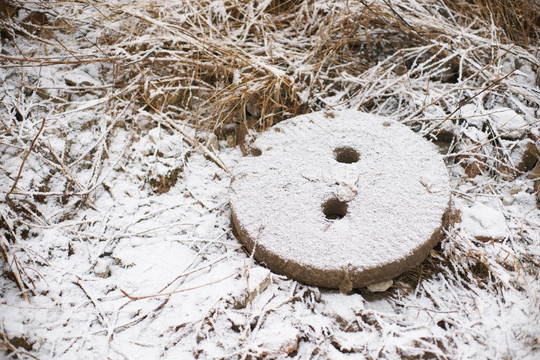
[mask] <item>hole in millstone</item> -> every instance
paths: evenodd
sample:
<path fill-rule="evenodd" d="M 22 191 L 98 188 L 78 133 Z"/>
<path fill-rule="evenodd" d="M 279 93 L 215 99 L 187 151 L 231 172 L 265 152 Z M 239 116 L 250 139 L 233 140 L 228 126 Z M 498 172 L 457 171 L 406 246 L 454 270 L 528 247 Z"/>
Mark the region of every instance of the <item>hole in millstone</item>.
<path fill-rule="evenodd" d="M 354 149 L 350 147 L 339 147 L 334 150 L 335 158 L 337 162 L 350 164 L 358 162 L 360 154 Z"/>
<path fill-rule="evenodd" d="M 324 214 L 327 219 L 332 220 L 342 219 L 347 213 L 348 206 L 346 202 L 339 201 L 338 199 L 330 199 L 323 204 L 322 209 Z"/>

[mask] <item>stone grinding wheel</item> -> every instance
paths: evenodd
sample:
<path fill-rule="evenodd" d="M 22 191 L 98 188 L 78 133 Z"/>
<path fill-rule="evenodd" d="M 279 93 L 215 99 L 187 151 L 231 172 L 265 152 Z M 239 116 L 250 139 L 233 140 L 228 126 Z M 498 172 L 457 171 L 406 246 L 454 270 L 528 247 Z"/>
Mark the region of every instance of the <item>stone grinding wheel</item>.
<path fill-rule="evenodd" d="M 439 240 L 450 202 L 449 178 L 445 164 L 433 145 L 403 125 L 387 118 L 354 111 L 318 112 L 300 116 L 284 121 L 263 133 L 252 145 L 251 156 L 243 158 L 235 169 L 231 187 L 230 205 L 232 214 L 232 223 L 240 240 L 251 251 L 255 251 L 254 257 L 276 273 L 285 275 L 309 285 L 340 289 L 346 291 L 388 280 L 419 264 Z"/>

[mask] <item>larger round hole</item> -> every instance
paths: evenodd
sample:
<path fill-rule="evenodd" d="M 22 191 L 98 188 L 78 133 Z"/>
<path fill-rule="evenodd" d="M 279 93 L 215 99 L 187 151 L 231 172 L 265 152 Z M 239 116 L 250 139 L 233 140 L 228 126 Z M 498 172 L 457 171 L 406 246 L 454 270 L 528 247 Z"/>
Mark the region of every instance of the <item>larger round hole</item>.
<path fill-rule="evenodd" d="M 339 147 L 335 149 L 334 150 L 335 158 L 337 162 L 349 164 L 355 163 L 359 160 L 360 154 L 356 150 L 351 147 Z"/>
<path fill-rule="evenodd" d="M 323 204 L 322 207 L 323 212 L 326 218 L 330 220 L 334 220 L 341 219 L 347 214 L 347 210 L 348 206 L 346 202 L 339 201 L 338 199 L 330 199 Z"/>

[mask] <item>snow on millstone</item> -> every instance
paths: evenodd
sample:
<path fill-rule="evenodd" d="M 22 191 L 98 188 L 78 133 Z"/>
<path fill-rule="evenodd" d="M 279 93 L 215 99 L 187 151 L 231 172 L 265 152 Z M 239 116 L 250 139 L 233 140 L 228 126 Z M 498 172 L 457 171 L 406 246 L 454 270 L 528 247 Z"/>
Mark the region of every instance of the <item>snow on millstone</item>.
<path fill-rule="evenodd" d="M 232 220 L 240 241 L 244 243 L 257 259 L 274 271 L 310 285 L 339 289 L 344 292 L 389 280 L 420 263 L 439 240 L 444 220 L 450 201 L 449 177 L 444 162 L 430 143 L 399 123 L 387 118 L 354 111 L 317 112 L 292 118 L 277 125 L 260 136 L 252 145 L 251 156 L 243 158 L 236 168 L 231 185 L 231 200 Z"/>

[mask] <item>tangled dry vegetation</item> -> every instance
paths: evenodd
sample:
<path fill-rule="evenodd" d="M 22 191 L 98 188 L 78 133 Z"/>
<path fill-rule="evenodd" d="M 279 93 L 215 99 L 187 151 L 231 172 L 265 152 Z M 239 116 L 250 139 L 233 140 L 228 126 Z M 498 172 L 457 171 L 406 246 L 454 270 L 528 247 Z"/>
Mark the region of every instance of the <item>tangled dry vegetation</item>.
<path fill-rule="evenodd" d="M 538 51 L 540 8 L 534 0 L 428 0 L 304 1 L 294 0 L 72 1 L 68 2 L 0 0 L 0 234 L 3 299 L 14 292 L 31 304 L 40 297 L 53 296 L 57 310 L 63 308 L 61 290 L 47 284 L 57 282 L 47 269 L 54 262 L 53 245 L 42 246 L 51 228 L 72 239 L 66 247 L 66 254 L 77 254 L 81 245 L 99 248 L 101 252 L 90 259 L 91 267 L 114 252 L 114 246 L 130 236 L 130 225 L 149 221 L 137 235 L 150 233 L 161 212 L 141 213 L 134 223 L 114 225 L 103 211 L 103 194 L 114 193 L 113 180 L 131 171 L 136 173 L 141 159 L 134 150 L 158 128 L 164 131 L 152 153 L 155 162 L 143 169 L 135 183 L 152 199 L 168 195 L 187 178 L 182 174 L 197 153 L 221 169 L 214 186 L 230 175 L 230 149 L 238 145 L 243 155 L 249 154 L 249 141 L 261 131 L 286 118 L 315 110 L 349 108 L 394 117 L 442 147 L 453 181 L 457 204 L 487 199 L 501 208 L 509 234 L 502 239 L 490 234 L 476 236 L 460 231 L 461 211 L 457 206 L 445 239 L 422 265 L 401 276 L 385 295 L 394 310 L 389 313 L 362 308 L 350 320 L 321 306 L 320 291 L 275 276 L 273 298 L 282 300 L 274 312 L 256 304 L 211 309 L 200 318 L 169 329 L 159 355 L 169 355 L 175 345 L 195 356 L 253 358 L 289 355 L 337 358 L 335 354 L 360 353 L 366 357 L 457 358 L 476 355 L 491 357 L 534 357 L 538 352 L 538 267 L 540 263 L 538 210 L 540 179 L 539 153 L 540 64 Z M 43 335 L 30 328 L 17 336 L 7 314 L 0 319 L 0 348 L 12 357 L 67 356 L 75 349 L 127 358 L 134 356 L 120 346 L 120 332 L 152 318 L 150 311 L 121 327 L 106 327 L 106 312 L 98 312 L 96 325 L 105 327 L 103 348 L 79 345 L 80 337 L 58 337 L 67 344 L 64 352 L 36 340 Z M 307 322 L 294 325 L 296 340 L 274 352 L 250 343 L 275 313 L 298 316 L 307 308 L 329 320 L 319 327 Z M 530 322 L 503 326 L 510 316 L 490 321 L 470 314 L 485 309 L 473 298 L 461 299 L 471 292 L 503 314 L 515 306 Z M 240 273 L 245 273 L 244 254 L 229 247 L 236 242 L 227 229 L 227 244 L 196 264 L 208 269 L 224 255 L 240 263 Z M 434 323 L 426 335 L 404 311 L 413 304 L 426 311 Z M 490 114 L 503 107 L 524 121 L 517 127 L 498 126 Z M 190 204 L 223 219 L 227 218 L 226 197 L 215 211 L 202 200 Z M 231 336 L 221 323 L 232 311 L 246 317 L 247 325 L 233 321 Z M 376 334 L 372 344 L 351 345 L 350 333 Z M 88 294 L 80 278 L 69 283 L 79 286 L 97 309 L 101 300 Z M 506 340 L 496 345 L 485 332 L 494 331 Z M 172 160 L 166 150 L 180 145 L 180 156 Z M 380 300 L 382 296 L 360 291 L 365 301 Z M 186 199 L 198 198 L 188 189 L 174 193 Z M 12 311 L 13 299 L 1 302 L 2 312 Z M 151 311 L 158 313 L 173 302 L 168 300 Z M 125 292 L 116 300 L 138 301 Z"/>

